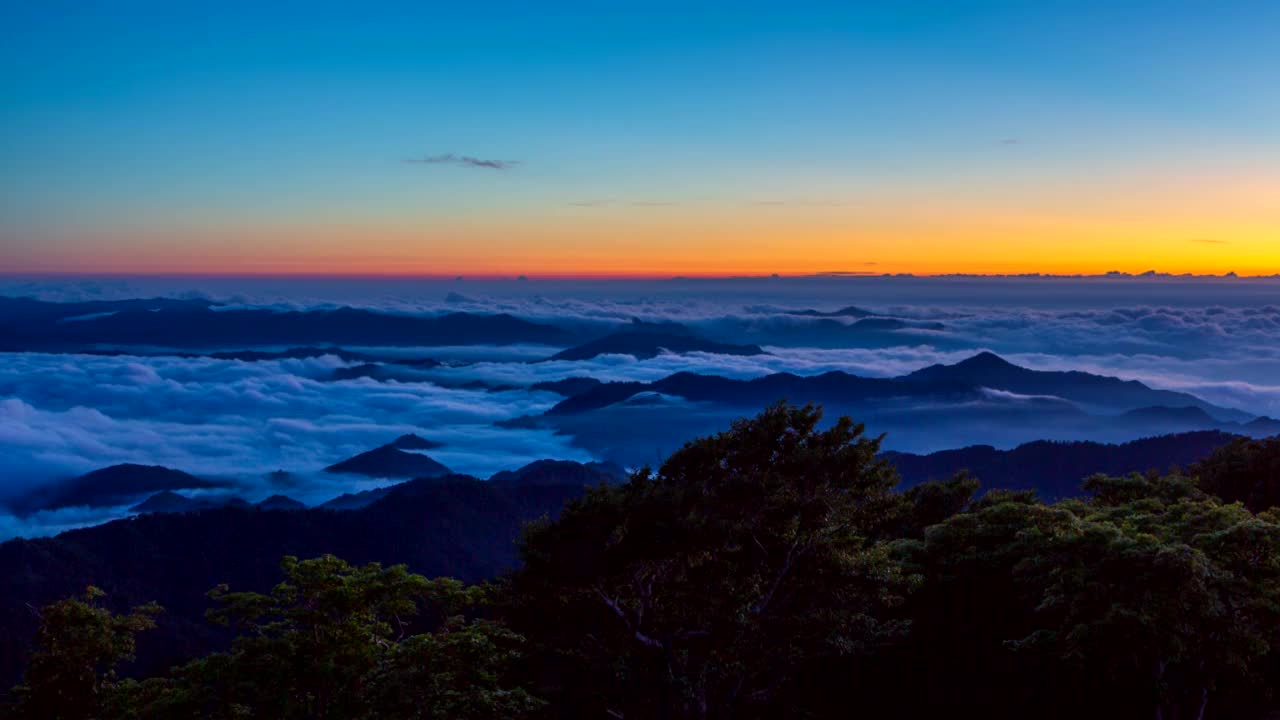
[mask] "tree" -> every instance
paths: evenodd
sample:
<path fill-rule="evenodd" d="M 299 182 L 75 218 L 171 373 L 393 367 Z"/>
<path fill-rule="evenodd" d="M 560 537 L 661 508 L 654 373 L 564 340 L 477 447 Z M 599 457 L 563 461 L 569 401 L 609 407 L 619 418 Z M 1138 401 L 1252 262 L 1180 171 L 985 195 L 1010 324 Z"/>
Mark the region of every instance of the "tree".
<path fill-rule="evenodd" d="M 1228 503 L 1241 502 L 1256 513 L 1280 505 L 1280 436 L 1262 440 L 1238 438 L 1192 467 L 1191 474 L 1198 478 L 1201 488 Z"/>
<path fill-rule="evenodd" d="M 923 540 L 906 539 L 894 545 L 910 572 L 922 575 L 923 583 L 903 607 L 913 626 L 908 642 L 876 658 L 887 674 L 901 679 L 887 694 L 898 693 L 898 710 L 926 717 L 947 711 L 991 718 L 1104 716 L 1196 720 L 1216 706 L 1216 717 L 1246 717 L 1266 704 L 1280 624 L 1280 529 L 1273 514 L 1255 515 L 1239 504 L 1226 505 L 1204 493 L 1190 477 L 1148 474 L 1116 478 L 1097 475 L 1083 484 L 1090 497 L 1044 505 L 1028 493 L 991 492 L 925 531 Z M 903 692 L 914 687 L 931 689 L 915 698 Z"/>
<path fill-rule="evenodd" d="M 961 512 L 973 502 L 980 486 L 979 481 L 964 471 L 949 480 L 924 482 L 913 486 L 902 492 L 903 506 L 897 523 L 898 529 L 897 534 L 904 537 L 920 537 L 930 527 L 940 523 Z"/>
<path fill-rule="evenodd" d="M 466 621 L 454 615 L 436 632 L 414 635 L 394 645 L 373 671 L 366 677 L 369 717 L 390 720 L 434 719 L 449 720 L 481 720 L 522 717 L 546 704 L 521 687 L 508 685 L 506 676 L 521 657 L 525 639 L 498 624 L 484 620 Z"/>
<path fill-rule="evenodd" d="M 1247 687 L 1267 654 L 1280 642 L 1280 528 L 1271 517 L 1256 517 L 1240 504 L 1226 505 L 1202 495 L 1191 480 L 1179 476 L 1147 478 L 1135 475 L 1128 478 L 1093 477 L 1084 486 L 1094 494 L 1093 500 L 1062 503 L 1074 520 L 1049 532 L 1029 528 L 1026 538 L 1032 549 L 1021 569 L 1021 581 L 1040 590 L 1043 627 L 1015 643 L 1017 647 L 1050 651 L 1066 661 L 1106 674 L 1136 707 L 1145 706 L 1156 720 L 1203 719 L 1213 693 L 1229 685 Z"/>
<path fill-rule="evenodd" d="M 100 606 L 99 602 L 106 594 L 90 585 L 81 597 L 61 600 L 41 609 L 35 651 L 32 655 L 22 684 L 13 690 L 17 700 L 14 717 L 47 720 L 77 720 L 103 717 L 124 685 L 117 676 L 118 666 L 133 659 L 137 633 L 155 627 L 154 617 L 162 610 L 158 605 L 149 604 L 136 607 L 126 614 L 118 614 Z"/>
<path fill-rule="evenodd" d="M 286 578 L 269 593 L 229 592 L 226 587 L 215 588 L 209 595 L 222 606 L 210 612 L 210 619 L 241 631 L 229 653 L 215 654 L 186 665 L 169 685 L 145 700 L 155 716 L 308 718 L 418 718 L 519 717 L 541 704 L 521 688 L 504 686 L 505 671 L 516 659 L 521 638 L 489 621 L 467 621 L 457 612 L 486 601 L 486 590 L 450 579 L 428 580 L 400 566 L 384 567 L 376 563 L 354 567 L 331 555 L 308 560 L 285 557 L 281 564 Z M 411 623 L 424 607 L 446 616 L 436 631 L 410 635 Z"/>
<path fill-rule="evenodd" d="M 168 676 L 118 682 L 90 714 L 24 716 L 163 720 L 183 718 L 352 718 L 379 719 L 523 717 L 543 704 L 522 688 L 508 682 L 511 667 L 519 658 L 524 639 L 490 620 L 467 620 L 460 612 L 488 602 L 488 590 L 449 579 L 426 580 L 401 566 L 385 567 L 374 563 L 356 568 L 330 555 L 304 561 L 288 556 L 281 562 L 286 578 L 269 593 L 233 592 L 220 586 L 209 593 L 221 606 L 210 612 L 210 618 L 240 631 L 229 651 L 193 660 Z M 417 617 L 424 608 L 437 615 L 430 624 Z M 410 634 L 411 627 L 429 624 L 432 631 Z"/>
<path fill-rule="evenodd" d="M 642 469 L 624 485 L 598 488 L 567 507 L 558 520 L 531 528 L 523 542 L 524 566 L 512 580 L 517 627 L 542 642 L 557 675 L 572 675 L 576 682 L 558 689 L 566 713 L 591 708 L 620 717 L 760 717 L 778 714 L 780 708 L 819 704 L 824 698 L 798 692 L 806 671 L 867 651 L 906 628 L 885 614 L 913 584 L 891 560 L 885 538 L 902 508 L 903 498 L 890 492 L 897 475 L 876 457 L 880 443 L 844 417 L 820 431 L 821 410 L 778 404 L 754 418 L 736 421 L 728 432 L 694 441 L 672 455 L 657 472 Z"/>
<path fill-rule="evenodd" d="M 1050 536 L 1074 522 L 1072 515 L 1063 508 L 1042 504 L 1031 491 L 993 490 L 923 531 L 922 537 L 896 541 L 894 550 L 908 572 L 922 577 L 919 589 L 908 598 L 901 612 L 911 621 L 911 634 L 905 641 L 876 656 L 862 671 L 874 673 L 881 691 L 875 694 L 874 705 L 888 715 L 900 717 L 1066 718 L 1079 716 L 1080 678 L 1054 657 L 1015 652 L 1010 643 L 1043 627 L 1037 609 L 1042 599 L 1038 587 L 1022 581 L 1020 571 L 1027 559 L 1040 552 L 1038 537 Z"/>

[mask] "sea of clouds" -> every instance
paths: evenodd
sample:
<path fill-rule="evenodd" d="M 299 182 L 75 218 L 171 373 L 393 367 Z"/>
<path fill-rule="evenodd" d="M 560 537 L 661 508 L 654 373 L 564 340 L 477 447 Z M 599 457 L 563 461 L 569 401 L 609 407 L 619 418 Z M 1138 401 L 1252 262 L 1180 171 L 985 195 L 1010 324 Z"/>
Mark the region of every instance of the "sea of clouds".
<path fill-rule="evenodd" d="M 320 473 L 328 465 L 412 431 L 446 446 L 430 454 L 456 471 L 483 477 L 539 458 L 592 459 L 566 436 L 494 425 L 501 420 L 542 413 L 562 398 L 521 388 L 534 382 L 580 376 L 609 380 L 653 381 L 682 370 L 747 379 L 779 371 L 808 375 L 836 370 L 884 378 L 936 363 L 953 363 L 986 348 L 1028 368 L 1095 371 L 1192 393 L 1217 404 L 1280 417 L 1280 281 L 1247 279 L 875 278 L 815 278 L 637 281 L 165 278 L 114 279 L 10 278 L 0 280 L 0 293 L 59 301 L 163 296 L 208 298 L 235 307 L 302 309 L 347 305 L 400 313 L 500 312 L 580 330 L 601 331 L 637 320 L 680 323 L 724 342 L 759 342 L 769 354 L 743 357 L 696 353 L 637 360 L 628 356 L 604 356 L 584 361 L 535 362 L 556 350 L 542 347 L 398 348 L 397 352 L 446 360 L 449 366 L 405 373 L 398 381 L 330 380 L 334 370 L 347 364 L 335 357 L 255 362 L 196 358 L 9 353 L 0 357 L 0 497 L 120 462 L 156 464 L 225 479 L 250 501 L 279 491 L 313 503 L 353 489 L 350 479 Z M 940 323 L 943 328 L 876 335 L 862 346 L 860 336 L 836 334 L 820 348 L 768 342 L 823 321 L 792 314 L 803 309 L 832 310 L 851 305 L 913 322 Z M 102 518 L 73 509 L 26 519 L 0 518 L 0 535 L 49 533 Z M 266 478 L 277 468 L 292 473 L 291 487 L 278 487 Z M 472 380 L 518 389 L 457 389 Z"/>

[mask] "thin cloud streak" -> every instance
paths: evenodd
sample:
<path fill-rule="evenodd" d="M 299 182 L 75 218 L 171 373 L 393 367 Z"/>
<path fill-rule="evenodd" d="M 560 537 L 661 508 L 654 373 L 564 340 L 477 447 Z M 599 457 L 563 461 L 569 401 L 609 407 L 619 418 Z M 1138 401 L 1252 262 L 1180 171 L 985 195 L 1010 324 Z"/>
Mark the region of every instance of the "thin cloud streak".
<path fill-rule="evenodd" d="M 499 170 L 508 170 L 520 165 L 522 161 L 508 160 L 486 159 L 452 153 L 447 153 L 417 158 L 408 158 L 403 161 L 408 164 L 439 165 L 454 165 L 464 167 Z"/>

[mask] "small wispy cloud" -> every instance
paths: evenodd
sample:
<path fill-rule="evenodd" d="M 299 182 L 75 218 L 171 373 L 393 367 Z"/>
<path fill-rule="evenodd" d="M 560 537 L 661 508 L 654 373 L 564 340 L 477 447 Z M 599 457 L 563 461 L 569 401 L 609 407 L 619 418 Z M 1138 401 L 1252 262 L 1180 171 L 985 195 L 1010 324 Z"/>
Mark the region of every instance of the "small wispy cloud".
<path fill-rule="evenodd" d="M 582 200 L 570 202 L 568 205 L 580 207 L 602 207 L 609 206 L 612 202 L 609 200 L 598 199 L 596 200 Z"/>
<path fill-rule="evenodd" d="M 455 165 L 465 167 L 499 170 L 509 170 L 523 163 L 519 161 L 477 158 L 477 157 L 452 153 L 441 154 L 405 159 L 404 162 L 410 164 L 439 165 Z"/>
<path fill-rule="evenodd" d="M 680 203 L 668 201 L 637 201 L 629 203 L 632 207 L 666 207 L 679 205 Z"/>
<path fill-rule="evenodd" d="M 1008 146 L 1017 145 L 1021 144 L 1021 139 L 1014 137 L 1009 137 L 998 140 L 996 144 L 1004 146 Z"/>

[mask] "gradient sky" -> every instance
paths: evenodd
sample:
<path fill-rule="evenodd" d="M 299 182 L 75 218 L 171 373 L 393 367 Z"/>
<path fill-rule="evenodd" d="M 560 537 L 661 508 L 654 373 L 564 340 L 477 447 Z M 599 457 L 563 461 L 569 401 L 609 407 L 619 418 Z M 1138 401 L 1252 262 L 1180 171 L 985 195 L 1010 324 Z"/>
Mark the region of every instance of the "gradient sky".
<path fill-rule="evenodd" d="M 590 3 L 70 2 L 3 2 L 0 25 L 0 271 L 114 273 L 655 274 L 866 272 L 1172 272 L 1268 274 L 1280 272 L 1280 10 L 1278 2 L 1085 1 L 1071 2 L 594 2 Z"/>

